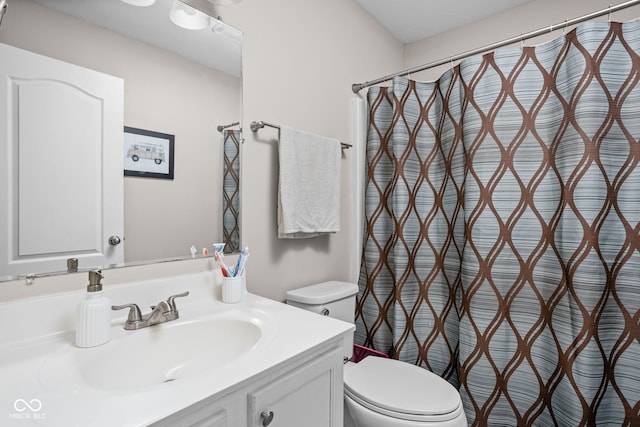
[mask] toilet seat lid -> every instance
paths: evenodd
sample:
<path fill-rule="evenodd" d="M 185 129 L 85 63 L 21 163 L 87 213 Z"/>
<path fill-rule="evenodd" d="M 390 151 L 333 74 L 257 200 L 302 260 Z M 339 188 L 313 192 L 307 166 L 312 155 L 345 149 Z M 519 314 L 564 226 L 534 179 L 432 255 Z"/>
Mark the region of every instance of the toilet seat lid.
<path fill-rule="evenodd" d="M 384 412 L 397 418 L 412 419 L 427 417 L 436 417 L 440 420 L 457 417 L 462 410 L 459 393 L 452 385 L 437 375 L 423 368 L 393 359 L 387 359 L 376 357 L 367 357 L 357 364 L 344 371 L 345 392 L 367 406 L 377 408 L 379 412 Z"/>

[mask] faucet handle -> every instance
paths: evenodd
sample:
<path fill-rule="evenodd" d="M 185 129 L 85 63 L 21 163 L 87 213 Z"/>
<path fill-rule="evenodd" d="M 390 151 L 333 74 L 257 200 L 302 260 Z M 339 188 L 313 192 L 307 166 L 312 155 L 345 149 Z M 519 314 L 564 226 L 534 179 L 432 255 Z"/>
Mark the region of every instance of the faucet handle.
<path fill-rule="evenodd" d="M 119 310 L 127 308 L 131 308 L 128 314 L 127 323 L 134 323 L 143 321 L 142 316 L 140 309 L 137 304 L 133 303 L 134 304 L 127 304 L 115 306 L 111 306 L 112 310 Z"/>
<path fill-rule="evenodd" d="M 177 312 L 177 308 L 174 299 L 180 297 L 185 297 L 189 295 L 189 291 L 187 291 L 182 293 L 170 296 L 167 300 L 167 303 L 172 311 Z"/>

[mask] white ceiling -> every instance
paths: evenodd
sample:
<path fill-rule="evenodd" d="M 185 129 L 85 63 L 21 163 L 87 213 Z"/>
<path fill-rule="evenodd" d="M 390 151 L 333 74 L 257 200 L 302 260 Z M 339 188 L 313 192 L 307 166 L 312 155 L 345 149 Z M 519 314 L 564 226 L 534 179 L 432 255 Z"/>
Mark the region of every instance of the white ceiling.
<path fill-rule="evenodd" d="M 400 41 L 406 44 L 415 42 L 445 31 L 459 27 L 524 4 L 533 0 L 355 0 Z"/>
<path fill-rule="evenodd" d="M 168 13 L 172 0 L 157 0 L 155 6 L 142 8 L 128 5 L 120 1 L 110 0 L 35 0 L 42 4 L 76 16 L 154 45 L 173 51 L 194 60 L 236 76 L 241 75 L 241 44 L 230 42 L 227 37 L 221 37 L 210 29 L 201 31 L 184 30 L 168 22 Z M 355 0 L 399 40 L 405 44 L 415 42 L 431 36 L 487 17 L 534 0 Z M 199 0 L 182 0 L 187 3 L 197 2 L 203 3 Z"/>
<path fill-rule="evenodd" d="M 208 29 L 201 30 L 188 30 L 181 28 L 170 22 L 169 16 L 172 0 L 156 0 L 154 5 L 146 7 L 136 7 L 117 0 L 34 0 L 41 4 L 133 38 L 173 52 L 192 60 L 235 76 L 241 76 L 241 41 L 236 38 L 243 36 L 240 32 L 214 19 Z M 185 0 L 186 4 L 191 0 Z"/>

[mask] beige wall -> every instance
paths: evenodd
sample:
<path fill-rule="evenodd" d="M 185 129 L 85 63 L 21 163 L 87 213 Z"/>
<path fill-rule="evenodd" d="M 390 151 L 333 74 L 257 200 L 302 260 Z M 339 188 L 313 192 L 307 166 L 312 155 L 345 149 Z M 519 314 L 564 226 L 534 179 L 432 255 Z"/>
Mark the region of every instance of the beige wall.
<path fill-rule="evenodd" d="M 440 34 L 425 40 L 406 46 L 406 61 L 404 69 L 408 69 L 433 62 L 506 39 L 553 25 L 596 11 L 608 8 L 610 4 L 619 4 L 623 1 L 597 0 L 535 0 L 505 12 L 464 27 Z M 624 22 L 640 17 L 640 5 L 612 14 L 612 20 Z M 446 65 L 440 67 L 412 75 L 415 80 L 430 81 L 437 79 L 450 66 Z M 561 30 L 525 42 L 525 46 L 532 46 L 562 35 Z M 609 18 L 605 16 L 598 19 L 605 21 Z M 511 48 L 520 48 L 518 43 Z"/>
<path fill-rule="evenodd" d="M 351 222 L 353 189 L 350 177 L 355 150 L 346 150 L 342 162 L 342 231 L 332 236 L 296 241 L 283 241 L 276 238 L 276 189 L 278 176 L 276 130 L 265 128 L 253 136 L 249 130 L 251 120 L 263 120 L 287 125 L 350 142 L 351 83 L 390 73 L 403 66 L 403 47 L 354 1 L 330 0 L 320 2 L 309 0 L 244 0 L 238 5 L 217 8 L 218 15 L 245 33 L 244 60 L 244 106 L 242 119 L 246 141 L 243 148 L 242 238 L 253 254 L 247 266 L 249 291 L 283 301 L 286 290 L 324 280 L 351 280 L 352 261 L 351 254 L 353 227 Z M 178 66 L 175 57 L 122 38 L 112 41 L 113 49 L 97 51 L 95 38 L 107 37 L 103 31 L 90 30 L 91 36 L 77 40 L 70 29 L 83 23 L 58 18 L 54 20 L 43 17 L 41 7 L 29 0 L 10 0 L 10 9 L 0 29 L 0 41 L 128 79 L 137 78 L 121 68 L 120 61 L 135 61 L 136 56 L 153 56 L 158 62 L 158 73 L 144 73 L 145 77 L 160 78 L 159 74 L 174 78 L 178 85 L 167 84 L 167 94 L 145 89 L 127 90 L 124 97 L 148 98 L 147 108 L 125 107 L 125 124 L 174 134 L 166 125 L 168 119 L 154 115 L 158 107 L 167 103 L 190 107 L 177 116 L 186 126 L 174 130 L 176 134 L 189 131 L 189 120 L 210 123 L 212 129 L 218 124 L 236 121 L 235 117 L 217 117 L 215 112 L 207 112 L 207 106 L 195 106 L 189 103 L 189 93 L 182 94 L 177 89 L 201 88 L 207 78 L 207 72 L 195 64 Z M 193 221 L 194 216 L 208 214 L 213 205 L 200 210 L 182 207 L 182 190 L 175 188 L 170 205 L 177 210 L 167 228 L 179 230 Z M 176 165 L 176 173 L 181 174 L 199 159 L 213 159 L 213 152 L 176 154 L 176 161 L 187 161 Z M 28 295 L 47 293 L 68 279 L 39 279 Z M 27 26 L 19 19 L 21 15 L 38 22 Z M 225 94 L 211 88 L 211 99 L 218 99 Z M 195 189 L 211 178 L 199 175 L 200 182 L 192 183 Z M 149 183 L 152 195 L 162 183 Z M 189 138 L 217 136 L 210 133 L 203 135 L 188 135 Z M 84 286 L 84 274 L 79 274 L 77 283 Z M 13 286 L 24 287 L 24 282 L 16 281 Z M 118 278 L 127 277 L 122 271 L 117 271 Z M 154 242 L 149 242 L 148 249 L 154 248 Z M 23 294 L 20 289 L 11 295 Z"/>
<path fill-rule="evenodd" d="M 209 68 L 144 43 L 140 43 L 61 13 L 54 12 L 30 0 L 11 0 L 0 30 L 1 42 L 122 78 L 125 83 L 124 125 L 175 135 L 175 177 L 174 181 L 131 177 L 124 177 L 126 262 L 189 255 L 189 247 L 194 243 L 199 249 L 220 240 L 222 235 L 222 171 L 222 146 L 216 125 L 237 122 L 240 116 L 241 82 L 239 78 Z"/>
<path fill-rule="evenodd" d="M 289 125 L 349 141 L 351 84 L 365 81 L 490 43 L 608 6 L 605 1 L 585 0 L 537 0 L 506 13 L 425 41 L 406 46 L 399 44 L 353 1 L 333 0 L 318 2 L 307 0 L 244 0 L 238 5 L 221 8 L 221 14 L 245 32 L 244 85 L 244 125 L 246 130 L 251 120 L 262 120 Z M 264 129 L 253 135 L 247 132 L 243 153 L 243 241 L 251 250 L 248 273 L 248 284 L 251 291 L 276 299 L 283 299 L 286 290 L 325 280 L 351 280 L 350 239 L 356 234 L 350 222 L 352 213 L 347 207 L 354 194 L 353 184 L 346 179 L 343 186 L 343 231 L 328 238 L 316 238 L 305 241 L 283 241 L 276 238 L 277 151 L 275 141 L 276 131 Z M 349 177 L 354 152 L 346 151 L 342 177 Z M 442 72 L 437 70 L 427 79 L 434 79 Z"/>
<path fill-rule="evenodd" d="M 247 265 L 249 291 L 278 300 L 284 299 L 286 290 L 326 280 L 352 280 L 351 241 L 355 232 L 351 222 L 351 203 L 354 187 L 349 177 L 356 150 L 345 150 L 342 162 L 342 198 L 341 231 L 335 235 L 295 241 L 278 240 L 276 230 L 277 183 L 278 175 L 276 130 L 266 128 L 253 135 L 249 131 L 249 122 L 260 120 L 287 125 L 350 142 L 351 87 L 352 83 L 395 71 L 402 66 L 403 56 L 402 46 L 354 1 L 336 0 L 315 1 L 309 0 L 243 0 L 240 4 L 221 9 L 222 17 L 243 30 L 245 35 L 244 58 L 244 124 L 246 141 L 243 147 L 243 195 L 242 215 L 243 243 L 250 248 L 251 256 Z"/>
<path fill-rule="evenodd" d="M 307 0 L 243 0 L 240 4 L 218 8 L 222 18 L 245 33 L 244 64 L 243 124 L 246 141 L 243 147 L 242 237 L 252 254 L 247 266 L 249 290 L 281 301 L 288 289 L 325 280 L 352 280 L 351 238 L 355 233 L 351 219 L 353 213 L 350 206 L 355 191 L 350 176 L 355 150 L 345 151 L 343 160 L 342 231 L 333 236 L 295 241 L 278 240 L 276 236 L 277 166 L 276 130 L 264 128 L 254 135 L 248 130 L 251 120 L 263 120 L 288 125 L 351 142 L 350 124 L 351 85 L 432 61 L 558 22 L 595 10 L 608 7 L 609 2 L 592 0 L 537 0 L 492 18 L 404 47 L 353 1 L 329 0 L 322 2 Z M 91 40 L 76 54 L 65 46 L 80 42 L 63 38 L 57 50 L 70 62 L 91 60 L 111 65 L 110 74 L 120 74 L 112 58 L 118 52 L 109 52 L 109 56 L 91 51 Z M 55 30 L 43 24 L 43 28 L 22 30 L 20 40 L 12 40 L 26 47 L 37 42 L 36 38 Z M 162 122 L 156 123 L 142 111 L 125 111 L 129 119 L 144 122 L 131 124 L 138 127 L 162 128 Z M 614 14 L 613 19 L 625 21 L 640 15 L 638 7 Z M 0 30 L 0 41 L 5 41 L 11 31 L 11 15 L 8 14 Z M 421 80 L 434 80 L 443 69 L 412 76 Z M 177 222 L 193 212 L 176 213 Z M 195 68 L 191 79 L 199 82 Z"/>

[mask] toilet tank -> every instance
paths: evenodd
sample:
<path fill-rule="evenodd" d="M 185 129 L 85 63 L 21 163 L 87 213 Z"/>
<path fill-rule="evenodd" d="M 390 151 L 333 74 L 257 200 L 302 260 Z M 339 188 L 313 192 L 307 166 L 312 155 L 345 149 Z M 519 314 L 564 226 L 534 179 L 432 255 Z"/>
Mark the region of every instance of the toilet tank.
<path fill-rule="evenodd" d="M 354 324 L 355 308 L 355 296 L 358 291 L 358 286 L 352 283 L 337 281 L 329 281 L 292 290 L 286 293 L 287 304 L 323 315 L 338 319 L 349 323 Z M 344 356 L 348 359 L 352 356 L 353 350 L 353 334 L 351 334 L 345 339 L 344 348 Z"/>
<path fill-rule="evenodd" d="M 286 292 L 287 304 L 342 320 L 353 324 L 355 311 L 355 296 L 358 291 L 358 286 L 352 283 L 336 281 L 330 281 L 304 287 Z"/>

